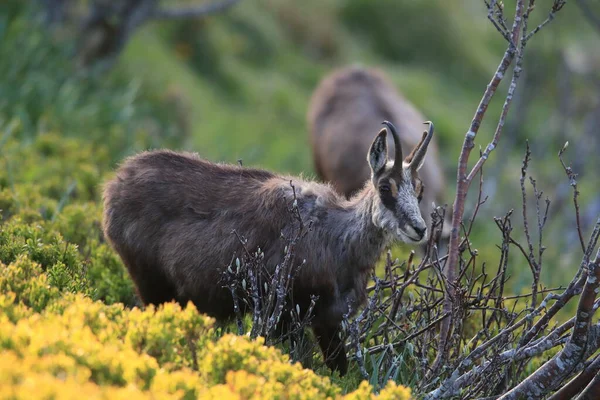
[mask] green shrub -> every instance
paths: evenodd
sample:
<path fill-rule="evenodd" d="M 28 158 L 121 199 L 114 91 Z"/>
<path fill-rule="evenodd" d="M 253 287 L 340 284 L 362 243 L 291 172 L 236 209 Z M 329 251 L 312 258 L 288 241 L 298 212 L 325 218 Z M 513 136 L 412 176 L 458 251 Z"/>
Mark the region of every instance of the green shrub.
<path fill-rule="evenodd" d="M 139 83 L 118 68 L 107 75 L 77 70 L 72 61 L 75 35 L 48 34 L 34 3 L 15 0 L 7 0 L 0 15 L 0 55 L 11 62 L 0 62 L 0 127 L 12 121 L 19 121 L 12 134 L 22 140 L 30 141 L 42 132 L 60 132 L 61 136 L 75 136 L 95 145 L 104 144 L 110 151 L 104 154 L 114 162 L 133 150 L 160 145 L 179 146 L 185 138 L 185 124 L 175 123 L 171 115 L 177 111 L 174 104 L 168 102 L 162 93 L 152 91 L 147 88 L 141 88 Z M 47 156 L 58 156 L 51 143 L 39 144 Z"/>
<path fill-rule="evenodd" d="M 13 293 L 15 297 L 14 301 L 26 305 L 36 311 L 40 311 L 46 307 L 50 300 L 59 298 L 60 292 L 56 287 L 50 286 L 48 276 L 44 274 L 40 265 L 34 262 L 24 255 L 19 255 L 15 261 L 7 265 L 0 262 L 0 293 Z"/>
<path fill-rule="evenodd" d="M 56 221 L 37 221 L 33 223 L 27 223 L 18 216 L 12 218 L 0 225 L 0 262 L 7 265 L 15 261 L 21 256 L 25 256 L 33 262 L 38 263 L 41 270 L 47 274 L 47 284 L 61 291 L 82 293 L 109 303 L 121 302 L 133 306 L 136 301 L 133 285 L 119 257 L 102 239 L 99 210 L 88 215 L 81 214 L 86 210 L 86 205 L 68 206 L 65 214 L 59 214 Z M 65 241 L 63 231 L 71 241 Z"/>

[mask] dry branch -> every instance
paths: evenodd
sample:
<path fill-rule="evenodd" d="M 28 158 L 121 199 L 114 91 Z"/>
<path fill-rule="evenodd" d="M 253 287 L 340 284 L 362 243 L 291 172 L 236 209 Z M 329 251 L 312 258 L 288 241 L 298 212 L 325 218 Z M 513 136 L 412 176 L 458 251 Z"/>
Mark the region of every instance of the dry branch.
<path fill-rule="evenodd" d="M 584 390 L 580 396 L 578 396 L 576 400 L 594 400 L 598 398 L 598 393 L 600 393 L 600 373 L 597 373 L 591 381 Z"/>
<path fill-rule="evenodd" d="M 464 140 L 458 163 L 456 195 L 453 205 L 452 224 L 449 245 L 449 256 L 444 271 L 447 280 L 450 284 L 445 298 L 444 313 L 450 313 L 450 317 L 442 321 L 438 351 L 438 355 L 431 370 L 435 374 L 447 359 L 449 340 L 455 319 L 451 313 L 454 307 L 453 301 L 456 297 L 455 289 L 459 260 L 459 236 L 467 194 L 471 181 L 497 143 L 499 139 L 517 81 L 520 75 L 520 66 L 514 70 L 511 83 L 510 100 L 508 96 L 503 109 L 503 117 L 499 123 L 494 136 L 495 144 L 486 148 L 486 152 L 480 158 L 477 169 L 473 168 L 472 174 L 467 174 L 468 161 L 470 153 L 474 146 L 474 141 L 491 100 L 495 93 L 500 83 L 518 51 L 517 44 L 525 11 L 524 0 L 517 0 L 514 20 L 511 32 L 511 41 L 492 79 L 488 85 L 480 102 Z"/>
<path fill-rule="evenodd" d="M 578 376 L 573 379 L 554 394 L 547 400 L 568 400 L 573 398 L 597 376 L 600 371 L 600 356 L 597 356 Z"/>
<path fill-rule="evenodd" d="M 288 210 L 291 220 L 297 227 L 290 237 L 282 237 L 285 242 L 283 261 L 271 272 L 265 263 L 264 254 L 260 248 L 250 250 L 247 246 L 247 241 L 237 230 L 232 232 L 240 243 L 243 255 L 234 254 L 229 266 L 223 271 L 222 284 L 229 289 L 233 299 L 238 334 L 245 334 L 241 310 L 242 306 L 252 312 L 252 324 L 249 334 L 251 338 L 264 337 L 267 344 L 271 345 L 289 341 L 292 360 L 303 362 L 312 359 L 312 345 L 307 348 L 308 341 L 304 333 L 311 321 L 318 296 L 311 296 L 308 310 L 300 310 L 300 306 L 294 304 L 292 293 L 294 278 L 300 266 L 304 264 L 305 260 L 296 261 L 296 244 L 311 230 L 312 224 L 304 222 L 297 207 L 296 188 L 290 180 L 293 198 Z"/>
<path fill-rule="evenodd" d="M 594 311 L 594 304 L 598 288 L 600 284 L 600 249 L 594 260 L 586 265 L 587 273 L 587 279 L 580 298 L 574 329 L 564 349 L 530 376 L 500 398 L 502 400 L 525 398 L 540 398 L 556 388 L 575 369 L 579 363 L 583 362 L 587 347 L 591 321 Z"/>
<path fill-rule="evenodd" d="M 568 146 L 568 142 L 566 142 L 562 149 L 559 151 L 558 156 L 561 163 L 569 180 L 569 184 L 573 189 L 573 200 L 575 209 L 576 219 L 576 223 L 578 235 L 583 252 L 585 252 L 586 248 L 584 243 L 581 225 L 580 218 L 580 209 L 578 201 L 579 192 L 576 179 L 577 175 L 573 170 L 571 166 L 567 166 L 563 160 L 562 156 Z"/>

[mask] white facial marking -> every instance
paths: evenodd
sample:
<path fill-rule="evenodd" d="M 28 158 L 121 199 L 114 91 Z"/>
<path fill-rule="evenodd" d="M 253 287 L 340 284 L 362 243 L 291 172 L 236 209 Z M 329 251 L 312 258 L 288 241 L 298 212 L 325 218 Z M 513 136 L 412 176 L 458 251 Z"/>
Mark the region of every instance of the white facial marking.
<path fill-rule="evenodd" d="M 427 227 L 421 213 L 416 195 L 411 183 L 411 172 L 408 170 L 403 170 L 404 175 L 403 179 L 397 187 L 396 204 L 395 211 L 385 207 L 381 201 L 375 203 L 372 216 L 374 225 L 385 231 L 395 239 L 406 243 L 419 244 L 427 240 Z M 423 232 L 422 236 L 418 231 Z"/>

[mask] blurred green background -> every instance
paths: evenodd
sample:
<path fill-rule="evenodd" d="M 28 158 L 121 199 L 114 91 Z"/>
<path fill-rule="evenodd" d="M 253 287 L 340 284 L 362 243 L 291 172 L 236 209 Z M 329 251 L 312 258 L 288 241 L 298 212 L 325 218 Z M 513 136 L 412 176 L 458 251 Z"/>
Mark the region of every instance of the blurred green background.
<path fill-rule="evenodd" d="M 213 161 L 235 162 L 240 159 L 245 164 L 314 178 L 305 117 L 309 98 L 320 79 L 337 67 L 356 63 L 384 68 L 400 91 L 436 124 L 442 161 L 449 186 L 446 203 L 453 203 L 457 158 L 466 132 L 480 98 L 506 48 L 502 38 L 488 20 L 484 1 L 468 0 L 462 2 L 370 0 L 243 0 L 226 12 L 199 19 L 180 21 L 149 21 L 134 32 L 115 64 L 109 70 L 81 70 L 73 60 L 78 38 L 73 24 L 49 29 L 36 2 L 5 0 L 0 5 L 0 207 L 5 222 L 14 217 L 27 221 L 57 221 L 65 207 L 93 207 L 91 226 L 99 223 L 100 185 L 123 157 L 148 148 L 164 147 L 192 150 Z M 532 147 L 533 158 L 530 169 L 540 189 L 553 200 L 544 240 L 546 246 L 543 282 L 551 287 L 567 283 L 582 258 L 574 225 L 571 189 L 556 155 L 566 141 L 571 143 L 565 156 L 579 174 L 581 211 L 586 238 L 600 212 L 597 172 L 600 168 L 600 30 L 575 3 L 569 3 L 551 24 L 532 39 L 526 50 L 524 70 L 500 145 L 485 166 L 484 195 L 490 197 L 481 210 L 472 238 L 481 260 L 493 266 L 498 258 L 501 236 L 492 219 L 514 209 L 515 236 L 519 238 L 522 225 L 519 177 L 526 139 Z M 476 143 L 484 148 L 491 138 L 508 85 L 506 78 L 493 101 Z M 512 291 L 519 292 L 529 289 L 529 268 L 515 250 L 510 269 Z M 552 2 L 538 1 L 530 22 L 531 29 L 547 17 Z M 510 23 L 515 1 L 506 1 L 505 11 Z M 471 195 L 466 216 L 470 215 L 475 199 Z M 600 5 L 590 2 L 596 15 L 600 15 Z M 97 276 L 102 274 L 101 263 L 95 263 Z M 535 209 L 529 205 L 530 218 L 535 218 Z M 162 2 L 171 6 L 187 2 Z M 79 11 L 89 4 L 82 0 Z"/>

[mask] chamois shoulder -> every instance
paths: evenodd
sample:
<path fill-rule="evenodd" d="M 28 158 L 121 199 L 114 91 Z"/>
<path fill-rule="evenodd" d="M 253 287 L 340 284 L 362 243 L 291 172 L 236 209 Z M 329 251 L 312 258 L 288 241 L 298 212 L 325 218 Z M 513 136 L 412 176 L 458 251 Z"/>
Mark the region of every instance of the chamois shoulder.
<path fill-rule="evenodd" d="M 277 192 L 284 196 L 289 201 L 293 200 L 295 196 L 299 203 L 306 207 L 327 208 L 331 210 L 344 208 L 349 205 L 349 201 L 335 190 L 329 183 L 322 183 L 310 180 L 304 180 L 296 177 L 282 176 L 278 176 L 264 183 L 263 188 L 265 192 Z"/>

